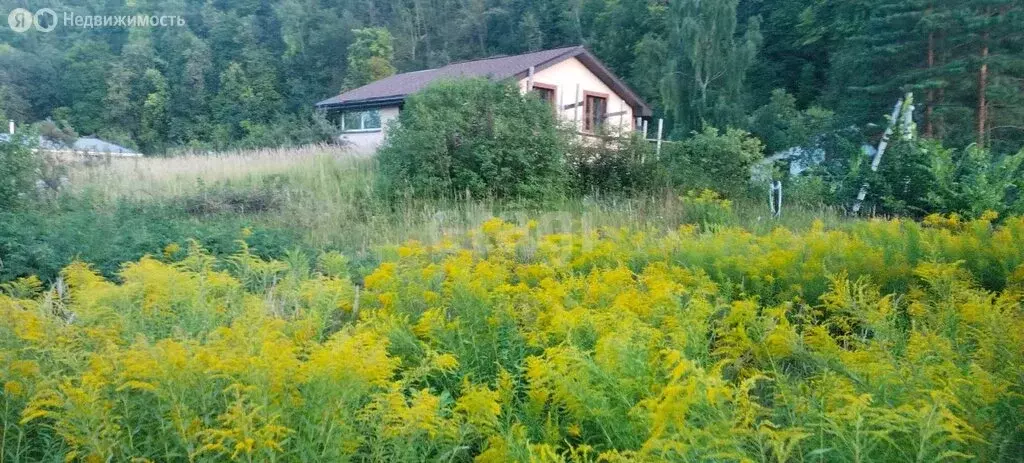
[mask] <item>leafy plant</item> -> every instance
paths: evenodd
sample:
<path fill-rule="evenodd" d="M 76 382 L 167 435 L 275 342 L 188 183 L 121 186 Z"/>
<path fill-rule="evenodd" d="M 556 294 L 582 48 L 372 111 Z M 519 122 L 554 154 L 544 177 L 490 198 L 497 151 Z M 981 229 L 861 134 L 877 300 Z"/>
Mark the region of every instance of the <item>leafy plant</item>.
<path fill-rule="evenodd" d="M 12 209 L 20 205 L 34 194 L 35 188 L 35 181 L 38 175 L 38 170 L 41 166 L 41 160 L 32 150 L 37 144 L 33 133 L 18 132 L 5 141 L 0 140 L 0 211 Z"/>
<path fill-rule="evenodd" d="M 662 155 L 662 163 L 672 184 L 688 189 L 709 189 L 720 192 L 732 198 L 746 195 L 750 187 L 751 166 L 763 157 L 763 145 L 760 140 L 739 129 L 729 129 L 723 132 L 709 127 L 685 140 L 667 144 Z"/>
<path fill-rule="evenodd" d="M 522 95 L 517 85 L 508 82 L 492 83 L 483 78 L 439 83 L 409 97 L 395 125 L 389 128 L 387 138 L 379 154 L 379 164 L 384 190 L 389 196 L 448 197 L 467 194 L 477 197 L 540 199 L 563 195 L 566 181 L 565 151 L 567 146 L 557 126 L 553 111 L 536 97 Z"/>

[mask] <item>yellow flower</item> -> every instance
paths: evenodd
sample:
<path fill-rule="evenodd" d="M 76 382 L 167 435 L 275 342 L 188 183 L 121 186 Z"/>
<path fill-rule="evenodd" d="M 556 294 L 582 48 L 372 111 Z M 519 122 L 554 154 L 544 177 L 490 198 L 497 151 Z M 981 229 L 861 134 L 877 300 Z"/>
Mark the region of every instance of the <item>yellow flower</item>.
<path fill-rule="evenodd" d="M 468 423 L 488 429 L 495 427 L 498 421 L 498 416 L 501 412 L 501 407 L 498 402 L 499 393 L 484 386 L 470 384 L 468 381 L 463 381 L 463 393 L 456 402 L 455 411 L 463 415 Z"/>
<path fill-rule="evenodd" d="M 445 353 L 437 356 L 433 360 L 433 366 L 437 369 L 444 372 L 451 372 L 457 369 L 459 365 L 458 359 L 453 355 L 449 353 Z"/>
<path fill-rule="evenodd" d="M 17 381 L 6 381 L 3 387 L 4 393 L 9 395 L 13 397 L 23 397 L 25 393 L 25 386 L 21 382 Z"/>

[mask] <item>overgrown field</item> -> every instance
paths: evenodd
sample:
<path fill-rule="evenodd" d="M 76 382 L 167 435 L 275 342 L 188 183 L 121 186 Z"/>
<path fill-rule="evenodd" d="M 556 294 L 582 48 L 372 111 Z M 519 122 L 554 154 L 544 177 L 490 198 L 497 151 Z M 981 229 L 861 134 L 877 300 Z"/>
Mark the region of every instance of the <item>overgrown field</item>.
<path fill-rule="evenodd" d="M 822 218 L 830 229 L 846 220 L 829 208 L 814 204 L 806 206 L 787 203 L 782 220 L 768 220 L 768 207 L 759 195 L 756 204 L 737 203 L 732 211 L 709 211 L 683 188 L 630 195 L 614 194 L 583 197 L 552 197 L 546 204 L 530 206 L 492 198 L 405 198 L 391 203 L 376 193 L 380 176 L 374 159 L 356 158 L 337 147 L 324 146 L 299 149 L 264 150 L 164 158 L 129 158 L 66 166 L 67 185 L 20 209 L 0 212 L 0 283 L 33 274 L 50 283 L 75 257 L 93 264 L 103 275 L 113 278 L 122 263 L 160 252 L 170 243 L 186 248 L 188 239 L 196 239 L 216 256 L 230 255 L 242 229 L 253 232 L 247 239 L 254 253 L 266 258 L 280 258 L 287 251 L 299 248 L 313 255 L 327 249 L 346 253 L 357 267 L 373 267 L 380 261 L 376 246 L 414 240 L 433 244 L 445 235 L 463 234 L 495 216 L 523 224 L 533 218 L 543 233 L 580 231 L 608 226 L 663 230 L 687 223 L 741 224 L 762 234 L 779 225 L 806 230 L 815 218 Z"/>
<path fill-rule="evenodd" d="M 472 461 L 1020 461 L 1024 445 L 1024 219 L 1005 218 L 996 226 L 989 217 L 971 223 L 933 216 L 923 224 L 903 221 L 862 221 L 834 231 L 817 224 L 804 231 L 777 230 L 763 235 L 727 226 L 691 227 L 660 233 L 601 228 L 579 233 L 545 234 L 533 223 L 520 227 L 497 220 L 426 246 L 413 242 L 383 250 L 384 262 L 354 286 L 345 257 L 335 252 L 313 257 L 295 251 L 276 261 L 260 260 L 242 242 L 233 256 L 219 260 L 193 245 L 124 265 L 115 284 L 81 263 L 70 264 L 52 289 L 29 277 L 5 285 L 0 300 L 0 381 L 2 388 L 0 455 L 4 461 L 223 461 Z"/>

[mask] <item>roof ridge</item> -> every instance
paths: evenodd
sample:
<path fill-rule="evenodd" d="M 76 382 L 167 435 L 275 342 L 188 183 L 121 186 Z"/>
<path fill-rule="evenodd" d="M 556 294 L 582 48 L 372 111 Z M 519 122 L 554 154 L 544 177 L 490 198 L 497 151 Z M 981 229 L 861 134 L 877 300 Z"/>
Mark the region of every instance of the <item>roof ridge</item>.
<path fill-rule="evenodd" d="M 516 57 L 522 57 L 530 55 L 560 51 L 561 52 L 566 52 L 570 50 L 584 47 L 581 45 L 573 45 L 564 47 L 541 50 L 518 54 L 510 54 L 496 55 L 483 58 L 478 58 L 453 62 L 433 69 L 441 69 L 456 65 L 499 59 L 502 59 Z"/>

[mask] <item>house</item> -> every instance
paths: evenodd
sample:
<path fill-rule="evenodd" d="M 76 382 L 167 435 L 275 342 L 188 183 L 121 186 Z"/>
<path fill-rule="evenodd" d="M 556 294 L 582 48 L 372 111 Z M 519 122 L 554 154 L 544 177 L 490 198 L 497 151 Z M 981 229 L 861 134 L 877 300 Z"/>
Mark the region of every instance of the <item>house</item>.
<path fill-rule="evenodd" d="M 359 153 L 372 153 L 383 141 L 388 122 L 397 117 L 406 97 L 437 81 L 452 79 L 482 77 L 497 80 L 511 79 L 517 81 L 523 91 L 534 91 L 543 99 L 551 102 L 553 108 L 562 120 L 575 122 L 578 131 L 584 134 L 594 134 L 600 126 L 610 131 L 637 130 L 639 119 L 651 117 L 651 109 L 641 98 L 581 45 L 512 56 L 504 56 L 451 64 L 440 68 L 397 74 L 371 83 L 317 103 L 315 107 L 328 113 L 332 120 L 338 120 L 342 131 L 340 138 Z"/>

